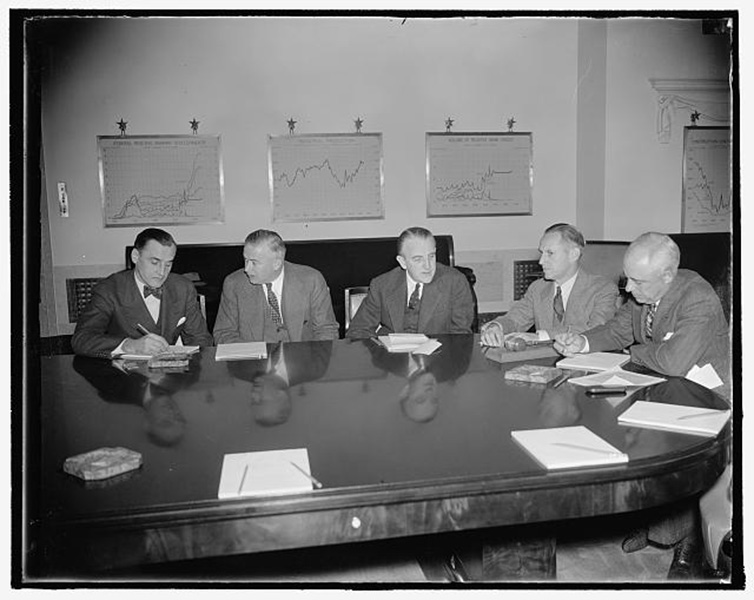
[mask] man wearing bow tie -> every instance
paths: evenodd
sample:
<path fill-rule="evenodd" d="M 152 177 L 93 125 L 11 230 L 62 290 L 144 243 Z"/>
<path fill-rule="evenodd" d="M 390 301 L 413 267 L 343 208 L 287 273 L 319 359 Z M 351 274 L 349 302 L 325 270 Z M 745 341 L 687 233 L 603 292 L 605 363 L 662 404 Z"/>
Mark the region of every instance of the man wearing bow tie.
<path fill-rule="evenodd" d="M 80 355 L 107 358 L 119 353 L 153 355 L 165 350 L 180 339 L 185 345 L 212 345 L 212 339 L 200 310 L 194 285 L 187 278 L 170 272 L 177 249 L 176 243 L 169 233 L 160 229 L 148 228 L 137 235 L 131 255 L 134 269 L 118 272 L 101 281 L 92 291 L 92 299 L 80 316 L 71 342 L 74 352 Z"/>

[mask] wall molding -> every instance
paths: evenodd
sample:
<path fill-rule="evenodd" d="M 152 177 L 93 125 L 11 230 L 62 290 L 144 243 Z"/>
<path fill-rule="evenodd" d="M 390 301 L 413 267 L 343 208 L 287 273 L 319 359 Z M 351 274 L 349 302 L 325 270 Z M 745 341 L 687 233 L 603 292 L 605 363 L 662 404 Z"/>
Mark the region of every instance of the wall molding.
<path fill-rule="evenodd" d="M 656 93 L 657 104 L 656 129 L 659 143 L 668 144 L 672 136 L 672 129 L 673 123 L 677 117 L 676 112 L 680 110 L 687 110 L 690 114 L 696 111 L 700 114 L 698 125 L 724 125 L 730 123 L 730 99 L 731 93 L 729 81 L 724 79 L 695 79 L 691 78 L 671 79 L 650 78 L 649 83 Z"/>

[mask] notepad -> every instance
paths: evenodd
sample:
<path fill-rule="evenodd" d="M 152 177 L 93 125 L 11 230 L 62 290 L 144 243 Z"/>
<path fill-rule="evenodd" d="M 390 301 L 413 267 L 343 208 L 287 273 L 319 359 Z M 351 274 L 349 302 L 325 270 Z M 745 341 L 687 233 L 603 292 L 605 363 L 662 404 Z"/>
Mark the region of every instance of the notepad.
<path fill-rule="evenodd" d="M 180 355 L 190 355 L 200 351 L 200 346 L 169 345 L 167 349 L 161 353 L 175 356 Z M 116 353 L 111 355 L 114 358 L 126 360 L 141 360 L 148 361 L 154 355 L 120 353 Z"/>
<path fill-rule="evenodd" d="M 609 387 L 613 386 L 618 387 L 643 387 L 657 384 L 666 380 L 664 378 L 626 371 L 619 368 L 617 369 L 569 379 L 570 383 L 586 387 L 595 386 Z"/>
<path fill-rule="evenodd" d="M 730 417 L 730 410 L 721 410 L 697 407 L 642 401 L 637 401 L 618 417 L 618 424 L 681 432 L 704 436 L 714 436 L 718 434 Z"/>
<path fill-rule="evenodd" d="M 430 340 L 425 334 L 396 333 L 392 333 L 384 336 L 378 336 L 378 340 L 389 352 L 400 353 L 405 353 L 414 351 Z"/>
<path fill-rule="evenodd" d="M 559 368 L 600 372 L 603 371 L 616 369 L 630 360 L 630 355 L 621 353 L 597 352 L 582 354 L 577 354 L 571 357 L 567 357 L 560 360 L 555 364 Z"/>
<path fill-rule="evenodd" d="M 246 342 L 244 343 L 235 343 L 219 344 L 216 349 L 216 353 L 215 357 L 216 361 L 244 360 L 247 359 L 262 359 L 267 358 L 267 348 L 265 342 Z"/>
<path fill-rule="evenodd" d="M 228 454 L 224 455 L 222 470 L 218 491 L 218 499 L 294 493 L 311 491 L 314 485 L 310 476 L 310 468 L 307 449 L 303 448 Z"/>
<path fill-rule="evenodd" d="M 511 436 L 533 459 L 543 467 L 551 470 L 619 464 L 628 462 L 628 455 L 620 451 L 584 426 L 575 426 L 528 430 L 511 431 Z"/>

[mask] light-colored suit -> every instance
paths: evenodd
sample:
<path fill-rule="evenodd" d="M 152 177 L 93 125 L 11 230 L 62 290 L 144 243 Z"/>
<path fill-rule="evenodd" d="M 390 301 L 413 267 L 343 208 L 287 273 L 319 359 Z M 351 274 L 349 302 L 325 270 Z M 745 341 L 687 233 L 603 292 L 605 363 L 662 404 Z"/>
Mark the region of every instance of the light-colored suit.
<path fill-rule="evenodd" d="M 285 261 L 283 286 L 280 303 L 283 321 L 291 341 L 326 340 L 337 339 L 339 327 L 334 315 L 328 286 L 320 272 L 310 267 Z M 216 344 L 256 341 L 264 341 L 266 296 L 261 285 L 252 284 L 242 268 L 227 276 L 224 282 L 221 300 L 213 332 Z"/>
<path fill-rule="evenodd" d="M 125 270 L 114 274 L 98 283 L 92 291 L 92 299 L 79 317 L 71 342 L 74 352 L 80 355 L 109 358 L 112 351 L 126 338 L 141 338 L 143 334 L 136 327 L 140 324 L 151 332 L 161 335 L 170 344 L 174 344 L 180 336 L 185 345 L 212 346 L 212 339 L 200 310 L 195 289 L 191 281 L 179 274 L 170 273 L 162 287 L 163 293 L 160 305 L 160 314 L 157 323 L 153 320 L 136 283 L 133 270 Z"/>
<path fill-rule="evenodd" d="M 659 373 L 672 376 L 685 376 L 694 364 L 702 367 L 709 362 L 726 385 L 715 390 L 726 399 L 730 399 L 730 347 L 729 328 L 718 296 L 710 284 L 694 271 L 679 269 L 669 289 L 660 301 L 653 320 L 653 333 L 651 341 L 645 338 L 643 325 L 648 307 L 632 299 L 621 308 L 613 319 L 601 326 L 584 333 L 588 341 L 590 351 L 610 351 L 629 347 L 632 361 Z"/>
<path fill-rule="evenodd" d="M 433 281 L 423 286 L 417 331 L 426 334 L 461 333 L 470 333 L 474 314 L 474 304 L 469 285 L 465 276 L 457 269 L 438 263 Z M 398 333 L 404 331 L 403 324 L 408 296 L 405 271 L 400 267 L 396 267 L 390 271 L 374 278 L 370 284 L 368 293 L 351 322 L 345 337 L 352 338 L 367 338 L 377 334 Z"/>
<path fill-rule="evenodd" d="M 577 274 L 566 305 L 563 324 L 555 324 L 553 304 L 556 286 L 556 282 L 543 279 L 538 279 L 531 284 L 523 297 L 512 304 L 509 311 L 503 316 L 499 317 L 492 322 L 501 325 L 504 333 L 528 331 L 533 325 L 536 330 L 546 330 L 551 338 L 556 334 L 568 330 L 579 333 L 606 322 L 613 317 L 616 311 L 618 295 L 618 288 L 613 282 L 602 276 L 592 274 L 580 268 Z"/>

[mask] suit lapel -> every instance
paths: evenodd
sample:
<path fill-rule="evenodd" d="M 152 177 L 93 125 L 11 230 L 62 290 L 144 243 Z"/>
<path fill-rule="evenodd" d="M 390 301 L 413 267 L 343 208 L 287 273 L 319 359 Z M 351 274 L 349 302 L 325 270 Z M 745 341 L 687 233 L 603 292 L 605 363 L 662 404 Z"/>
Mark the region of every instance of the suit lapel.
<path fill-rule="evenodd" d="M 435 279 L 429 284 L 424 285 L 421 300 L 418 327 L 419 332 L 425 330 L 428 323 L 432 317 L 445 289 L 444 279 L 436 274 Z"/>
<path fill-rule="evenodd" d="M 141 324 L 151 331 L 158 332 L 157 324 L 152 317 L 144 301 L 140 287 L 137 283 L 133 272 L 129 271 L 127 275 L 126 288 L 126 303 L 130 311 L 137 317 L 137 323 Z M 135 326 L 136 322 L 130 325 Z"/>
<path fill-rule="evenodd" d="M 301 314 L 301 304 L 300 299 L 304 298 L 304 290 L 302 290 L 301 282 L 295 277 L 292 269 L 286 264 L 283 282 L 281 308 L 283 321 L 291 340 L 296 340 L 301 339 L 301 332 L 303 324 L 303 318 Z"/>
<path fill-rule="evenodd" d="M 389 294 L 387 304 L 387 308 L 394 331 L 401 331 L 408 297 L 407 292 L 407 287 L 405 273 L 402 268 L 396 272 L 396 279 Z"/>
<path fill-rule="evenodd" d="M 240 312 L 243 315 L 248 315 L 248 321 L 251 331 L 252 339 L 259 340 L 264 340 L 264 318 L 265 304 L 267 300 L 261 285 L 257 285 L 251 284 L 246 278 L 246 292 L 243 296 L 244 300 L 244 306 Z"/>
<path fill-rule="evenodd" d="M 554 328 L 554 314 L 553 303 L 555 288 L 555 281 L 547 281 L 545 286 L 542 288 L 539 300 L 540 304 L 545 310 L 540 311 L 542 317 L 541 322 L 535 325 L 535 329 L 543 329 L 548 330 Z M 567 320 L 567 309 L 563 320 Z"/>

